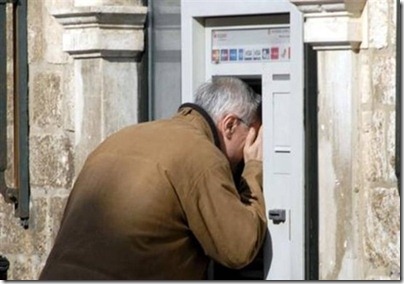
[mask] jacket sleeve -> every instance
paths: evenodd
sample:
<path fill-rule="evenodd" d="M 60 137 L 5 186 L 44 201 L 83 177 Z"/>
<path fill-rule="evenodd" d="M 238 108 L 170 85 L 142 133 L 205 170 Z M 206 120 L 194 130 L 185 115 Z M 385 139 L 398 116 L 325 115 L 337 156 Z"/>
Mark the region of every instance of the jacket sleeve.
<path fill-rule="evenodd" d="M 225 266 L 237 269 L 246 266 L 253 260 L 260 248 L 264 239 L 266 231 L 266 220 L 264 199 L 262 191 L 262 162 L 256 161 L 249 161 L 245 166 L 242 176 L 248 185 L 249 193 L 240 196 L 236 188 L 228 165 L 219 165 L 209 168 L 198 178 L 185 198 L 184 208 L 190 228 L 208 256 Z M 247 198 L 249 202 L 241 202 L 242 197 Z"/>

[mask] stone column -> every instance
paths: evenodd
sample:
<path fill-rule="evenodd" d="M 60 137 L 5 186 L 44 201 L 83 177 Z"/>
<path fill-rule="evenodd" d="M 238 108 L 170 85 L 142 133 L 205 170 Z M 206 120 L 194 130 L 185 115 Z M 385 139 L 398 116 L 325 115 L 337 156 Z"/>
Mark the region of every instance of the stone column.
<path fill-rule="evenodd" d="M 141 1 L 125 0 L 75 0 L 73 7 L 61 10 L 52 11 L 52 14 L 64 28 L 63 39 L 63 51 L 67 52 L 74 60 L 74 77 L 72 89 L 73 113 L 75 140 L 75 172 L 79 172 L 86 157 L 101 141 L 114 132 L 125 126 L 138 122 L 139 76 L 139 61 L 144 50 L 144 25 L 146 17 L 147 7 L 139 6 Z"/>
<path fill-rule="evenodd" d="M 362 279 L 360 230 L 361 226 L 356 214 L 358 209 L 356 193 L 353 189 L 358 180 L 355 169 L 354 159 L 358 146 L 357 142 L 358 106 L 359 83 L 358 68 L 360 50 L 367 47 L 366 7 L 366 0 L 290 0 L 304 15 L 304 42 L 309 44 L 317 50 L 318 60 L 318 133 L 319 179 L 319 276 L 321 280 L 352 279 Z"/>

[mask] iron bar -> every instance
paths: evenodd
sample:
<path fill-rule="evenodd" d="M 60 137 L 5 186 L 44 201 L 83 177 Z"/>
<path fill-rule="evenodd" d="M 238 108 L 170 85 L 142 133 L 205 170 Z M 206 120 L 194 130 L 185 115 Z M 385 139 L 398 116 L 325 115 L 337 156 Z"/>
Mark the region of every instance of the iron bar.
<path fill-rule="evenodd" d="M 29 147 L 28 143 L 29 135 L 28 98 L 28 67 L 27 44 L 27 0 L 20 0 L 16 1 L 6 0 L 0 0 L 0 192 L 7 203 L 14 203 L 15 207 L 15 216 L 21 219 L 21 224 L 24 228 L 28 228 L 30 191 L 29 176 Z M 7 103 L 7 53 L 7 3 L 12 3 L 12 15 L 13 47 L 14 51 L 13 56 L 13 82 L 14 86 L 13 90 L 14 124 L 14 157 L 13 157 L 15 188 L 8 188 L 5 178 L 5 172 L 7 169 Z"/>
<path fill-rule="evenodd" d="M 21 224 L 24 228 L 28 228 L 29 208 L 30 191 L 29 176 L 29 138 L 28 95 L 28 68 L 27 45 L 27 0 L 20 0 L 14 6 L 14 42 L 15 46 L 14 65 L 14 112 L 15 116 L 14 121 L 14 152 L 15 156 L 14 165 L 16 165 L 15 172 L 17 178 L 16 183 L 17 192 L 16 215 L 21 220 Z"/>
<path fill-rule="evenodd" d="M 305 144 L 305 209 L 305 257 L 306 261 L 305 268 L 305 280 L 319 280 L 319 222 L 318 217 L 319 213 L 318 180 L 318 121 L 317 108 L 318 94 L 317 53 L 310 44 L 305 44 L 304 72 L 305 80 Z"/>
<path fill-rule="evenodd" d="M 7 23 L 6 14 L 6 1 L 2 0 L 0 3 L 0 194 L 2 194 L 6 202 L 9 202 L 7 195 L 7 188 L 5 180 L 5 172 L 7 168 L 7 32 L 6 21 Z"/>

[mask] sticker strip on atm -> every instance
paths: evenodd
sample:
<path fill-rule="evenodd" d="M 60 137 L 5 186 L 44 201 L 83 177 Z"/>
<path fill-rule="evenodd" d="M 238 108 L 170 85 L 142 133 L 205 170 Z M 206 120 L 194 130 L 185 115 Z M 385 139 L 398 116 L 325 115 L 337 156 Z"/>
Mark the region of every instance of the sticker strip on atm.
<path fill-rule="evenodd" d="M 234 63 L 250 61 L 254 62 L 265 61 L 290 61 L 290 33 L 289 28 L 260 28 L 258 29 L 222 30 L 212 30 L 212 37 L 211 62 L 215 64 L 224 63 Z"/>

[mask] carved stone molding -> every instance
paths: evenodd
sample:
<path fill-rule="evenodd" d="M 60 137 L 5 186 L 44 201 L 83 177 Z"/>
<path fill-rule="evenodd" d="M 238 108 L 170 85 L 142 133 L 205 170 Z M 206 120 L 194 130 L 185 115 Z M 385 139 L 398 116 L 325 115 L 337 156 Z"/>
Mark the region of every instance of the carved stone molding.
<path fill-rule="evenodd" d="M 366 0 L 290 0 L 304 15 L 305 20 L 304 29 L 304 42 L 312 44 L 315 49 L 350 49 L 357 50 L 366 47 L 367 41 L 367 19 Z"/>
<path fill-rule="evenodd" d="M 139 6 L 84 6 L 63 10 L 53 11 L 52 14 L 64 28 L 63 41 L 63 50 L 75 58 L 114 57 L 124 57 L 137 58 L 140 53 L 144 50 L 144 24 L 146 19 L 147 7 Z"/>

